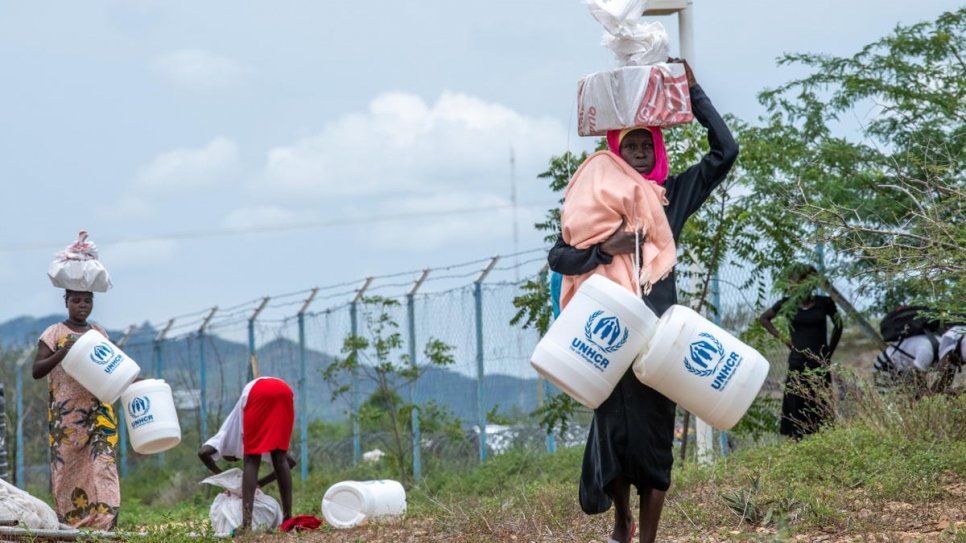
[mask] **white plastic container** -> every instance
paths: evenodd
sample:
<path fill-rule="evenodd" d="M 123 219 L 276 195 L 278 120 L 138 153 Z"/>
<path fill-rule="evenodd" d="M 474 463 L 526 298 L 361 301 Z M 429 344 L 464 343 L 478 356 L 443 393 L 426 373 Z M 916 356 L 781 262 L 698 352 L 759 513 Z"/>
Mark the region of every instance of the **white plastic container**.
<path fill-rule="evenodd" d="M 368 520 L 386 519 L 403 514 L 406 510 L 406 491 L 399 482 L 391 480 L 374 480 L 372 481 L 346 481 L 334 484 L 326 491 L 321 504 L 321 511 L 326 521 L 335 528 L 345 529 L 354 527 Z"/>
<path fill-rule="evenodd" d="M 65 371 L 102 402 L 108 404 L 113 404 L 129 384 L 135 380 L 140 372 L 140 367 L 119 348 L 100 333 L 94 330 L 90 330 L 79 337 L 61 363 Z"/>
<path fill-rule="evenodd" d="M 728 430 L 743 416 L 757 395 L 769 372 L 769 364 L 761 354 L 689 308 L 675 304 L 665 312 L 647 346 L 633 365 L 634 372 L 640 381 L 660 392 L 709 424 L 721 430 Z"/>
<path fill-rule="evenodd" d="M 131 384 L 122 394 L 122 406 L 132 449 L 141 454 L 156 454 L 172 448 L 181 442 L 181 431 L 171 389 L 162 379 L 147 379 Z"/>
<path fill-rule="evenodd" d="M 538 344 L 531 357 L 531 363 L 538 373 L 583 405 L 595 409 L 607 398 L 649 340 L 658 322 L 657 317 L 638 296 L 614 282 L 600 275 L 593 275 L 580 285 L 573 297 Z"/>

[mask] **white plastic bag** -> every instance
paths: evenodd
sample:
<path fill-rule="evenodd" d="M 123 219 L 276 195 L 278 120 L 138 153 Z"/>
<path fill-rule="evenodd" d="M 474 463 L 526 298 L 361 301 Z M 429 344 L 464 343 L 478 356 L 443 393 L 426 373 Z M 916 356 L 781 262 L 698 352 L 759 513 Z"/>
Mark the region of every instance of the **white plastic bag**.
<path fill-rule="evenodd" d="M 209 477 L 200 482 L 226 489 L 216 497 L 209 510 L 209 518 L 216 535 L 229 535 L 242 524 L 242 485 L 243 471 L 237 467 Z M 264 493 L 260 489 L 256 489 L 254 498 L 252 514 L 252 529 L 264 528 L 273 529 L 279 526 L 283 520 L 282 510 L 278 502 L 272 497 Z"/>
<path fill-rule="evenodd" d="M 48 275 L 54 287 L 83 292 L 105 292 L 113 286 L 110 275 L 98 259 L 96 246 L 93 242 L 87 240 L 88 234 L 82 230 L 79 234 L 78 240 L 56 254 L 48 269 Z"/>
<path fill-rule="evenodd" d="M 659 63 L 651 66 L 629 66 L 591 74 L 581 79 L 578 85 L 578 132 L 580 136 L 598 136 L 606 134 L 607 130 L 649 126 L 668 127 L 687 123 L 693 119 L 689 90 L 684 65 L 679 63 Z"/>
<path fill-rule="evenodd" d="M 24 491 L 0 479 L 0 520 L 14 520 L 18 521 L 17 527 L 38 530 L 59 530 L 60 524 L 57 515 L 51 507 L 44 502 Z"/>
<path fill-rule="evenodd" d="M 669 44 L 667 33 L 660 22 L 645 23 L 640 20 L 648 0 L 585 0 L 591 13 L 602 25 L 606 31 L 601 44 L 613 51 L 620 66 L 645 66 L 663 62 L 668 58 Z"/>
<path fill-rule="evenodd" d="M 591 13 L 605 28 L 603 44 L 614 52 L 620 66 L 616 69 L 591 74 L 581 79 L 578 85 L 578 133 L 582 136 L 601 136 L 609 130 L 648 126 L 667 127 L 688 123 L 693 119 L 685 69 L 681 63 L 667 63 L 669 48 L 667 33 L 660 23 L 645 23 L 640 20 L 648 0 L 585 0 Z"/>

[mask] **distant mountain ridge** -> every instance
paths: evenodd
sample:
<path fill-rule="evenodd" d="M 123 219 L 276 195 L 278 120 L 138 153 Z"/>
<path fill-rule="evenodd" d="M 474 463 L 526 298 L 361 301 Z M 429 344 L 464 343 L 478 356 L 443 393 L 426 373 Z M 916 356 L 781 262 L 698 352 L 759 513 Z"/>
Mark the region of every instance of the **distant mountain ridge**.
<path fill-rule="evenodd" d="M 127 342 L 123 350 L 141 365 L 143 377 L 156 377 L 158 373 L 175 388 L 196 389 L 200 381 L 200 350 L 197 336 L 164 342 L 161 349 L 154 349 L 153 340 L 158 332 L 147 324 L 136 329 Z M 206 371 L 208 403 L 211 409 L 226 414 L 234 404 L 248 377 L 249 353 L 246 344 L 210 335 L 206 337 Z M 455 415 L 468 424 L 474 424 L 478 418 L 476 397 L 478 384 L 475 378 L 450 369 L 432 368 L 426 370 L 416 385 L 417 403 L 432 401 L 449 407 Z M 497 374 L 487 374 L 483 382 L 486 410 L 499 405 L 500 414 L 530 413 L 538 404 L 537 380 Z M 332 362 L 332 355 L 308 349 L 305 354 L 308 410 L 312 419 L 345 420 L 345 402 L 331 400 L 331 387 L 321 378 L 321 372 Z M 281 377 L 297 388 L 300 375 L 298 343 L 281 337 L 258 346 L 256 354 L 261 374 Z M 63 319 L 63 315 L 50 315 L 42 317 L 20 317 L 0 324 L 0 350 L 28 348 L 34 346 L 45 328 Z M 371 394 L 374 385 L 361 380 L 360 391 L 363 400 Z M 124 331 L 107 330 L 115 342 L 123 335 Z M 409 397 L 408 386 L 399 393 L 405 398 Z M 475 361 L 463 360 L 463 365 L 475 366 Z"/>
<path fill-rule="evenodd" d="M 19 348 L 35 344 L 42 332 L 49 326 L 64 319 L 64 315 L 50 315 L 37 318 L 24 316 L 13 319 L 0 324 L 0 347 L 8 348 L 11 347 Z"/>

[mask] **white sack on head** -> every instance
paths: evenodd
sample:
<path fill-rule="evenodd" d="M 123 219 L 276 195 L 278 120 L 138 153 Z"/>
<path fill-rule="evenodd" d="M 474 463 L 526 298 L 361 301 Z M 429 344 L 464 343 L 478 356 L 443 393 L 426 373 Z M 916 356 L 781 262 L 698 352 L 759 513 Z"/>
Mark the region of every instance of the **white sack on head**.
<path fill-rule="evenodd" d="M 96 245 L 87 239 L 88 233 L 82 229 L 77 240 L 56 254 L 48 269 L 48 275 L 54 287 L 83 292 L 105 292 L 114 286 L 110 276 L 105 268 L 98 259 Z"/>
<path fill-rule="evenodd" d="M 591 13 L 602 25 L 606 29 L 601 44 L 613 51 L 620 66 L 646 66 L 666 61 L 669 54 L 669 43 L 667 33 L 660 22 L 645 23 L 640 20 L 648 0 L 585 0 Z"/>

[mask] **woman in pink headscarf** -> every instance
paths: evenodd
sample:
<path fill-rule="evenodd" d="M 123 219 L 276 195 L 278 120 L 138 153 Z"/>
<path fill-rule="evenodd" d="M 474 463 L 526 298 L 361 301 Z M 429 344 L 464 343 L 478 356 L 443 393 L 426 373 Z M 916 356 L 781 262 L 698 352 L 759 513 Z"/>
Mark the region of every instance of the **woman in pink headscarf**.
<path fill-rule="evenodd" d="M 670 478 L 674 424 L 676 405 L 660 393 L 641 383 L 629 369 L 611 395 L 595 411 L 585 450 L 579 493 L 581 507 L 587 514 L 599 514 L 615 506 L 615 524 L 609 539 L 618 543 L 631 541 L 636 526 L 629 502 L 631 485 L 636 487 L 640 496 L 640 542 L 654 541 Z M 664 212 L 676 245 L 687 219 L 695 213 L 727 175 L 738 155 L 738 147 L 725 123 L 695 80 L 689 66 L 685 63 L 694 117 L 708 130 L 709 152 L 696 164 L 678 175 L 668 176 L 668 162 L 660 129 L 652 128 L 611 131 L 606 134 L 610 152 L 618 155 L 645 180 L 664 187 L 667 201 Z M 634 227 L 622 223 L 603 241 L 589 245 L 571 245 L 561 236 L 549 255 L 549 268 L 566 276 L 579 276 L 611 264 L 617 256 L 632 254 L 638 250 Z M 643 299 L 659 316 L 678 301 L 673 268 L 669 274 L 654 283 Z"/>

